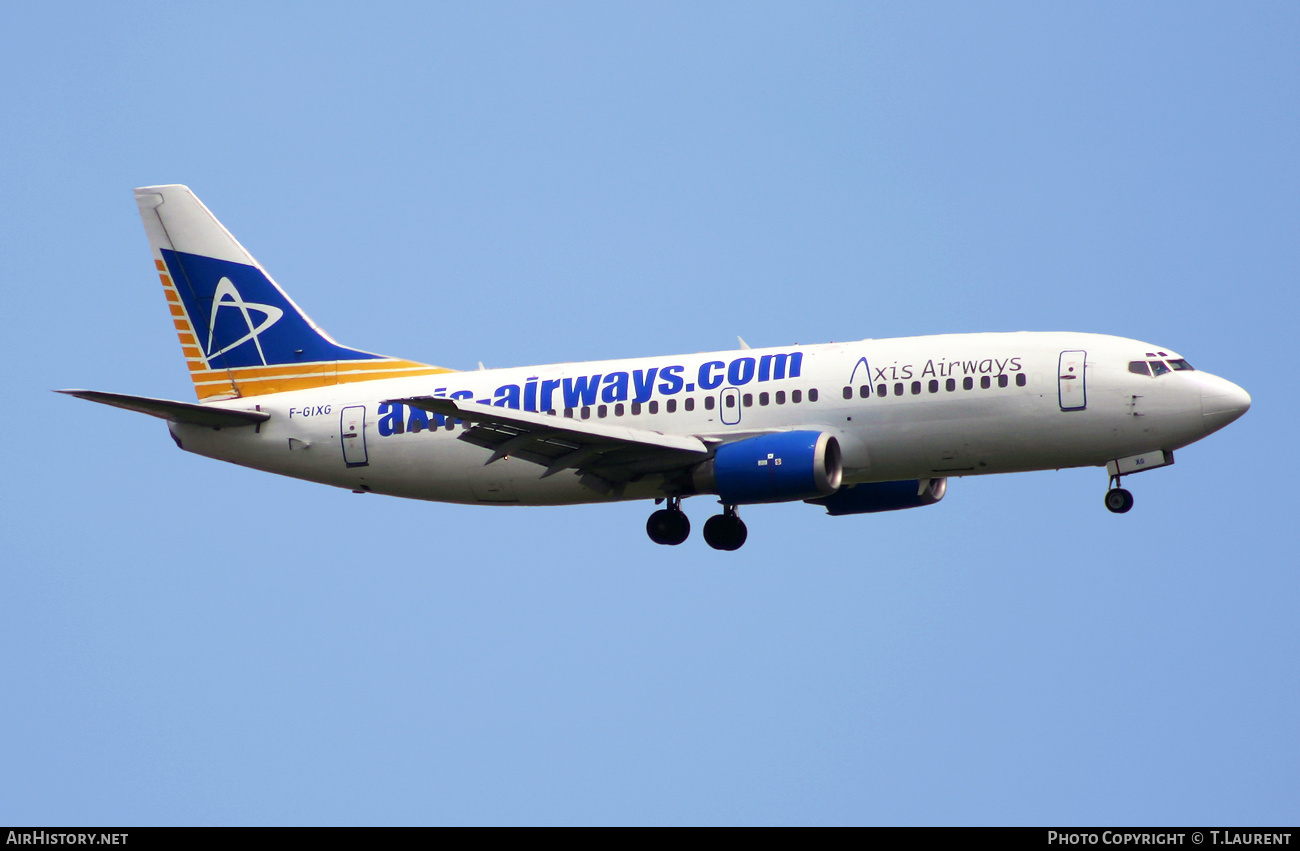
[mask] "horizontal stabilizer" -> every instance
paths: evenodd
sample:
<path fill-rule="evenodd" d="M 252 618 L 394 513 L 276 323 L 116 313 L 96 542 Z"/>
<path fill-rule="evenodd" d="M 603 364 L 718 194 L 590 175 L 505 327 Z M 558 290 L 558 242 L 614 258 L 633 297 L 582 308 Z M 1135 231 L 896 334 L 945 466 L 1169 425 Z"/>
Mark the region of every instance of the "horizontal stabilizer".
<path fill-rule="evenodd" d="M 268 420 L 271 414 L 259 411 L 221 409 L 203 405 L 96 391 L 80 390 L 60 390 L 56 392 L 99 403 L 145 414 L 169 421 L 216 428 L 253 425 Z"/>

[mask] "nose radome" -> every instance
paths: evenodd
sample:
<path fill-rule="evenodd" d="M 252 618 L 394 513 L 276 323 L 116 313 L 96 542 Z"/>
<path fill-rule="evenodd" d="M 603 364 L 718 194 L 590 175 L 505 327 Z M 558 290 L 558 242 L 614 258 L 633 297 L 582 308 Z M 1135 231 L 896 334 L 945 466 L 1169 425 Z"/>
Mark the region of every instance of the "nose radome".
<path fill-rule="evenodd" d="M 1208 433 L 1222 428 L 1239 418 L 1248 411 L 1251 405 L 1251 397 L 1245 390 L 1229 381 L 1212 375 L 1202 374 L 1201 404 L 1204 424 Z"/>

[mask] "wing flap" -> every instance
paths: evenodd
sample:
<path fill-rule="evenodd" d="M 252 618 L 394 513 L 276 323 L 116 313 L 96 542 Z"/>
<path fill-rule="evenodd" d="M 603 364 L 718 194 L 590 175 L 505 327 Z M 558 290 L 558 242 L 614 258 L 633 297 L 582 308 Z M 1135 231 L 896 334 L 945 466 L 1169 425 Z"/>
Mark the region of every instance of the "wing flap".
<path fill-rule="evenodd" d="M 407 405 L 476 424 L 498 425 L 522 431 L 549 431 L 583 437 L 585 442 L 598 441 L 627 444 L 707 454 L 710 450 L 699 438 L 688 435 L 671 435 L 646 429 L 610 425 L 526 411 L 475 404 L 464 407 L 451 399 L 427 396 L 385 400 L 390 403 Z"/>
<path fill-rule="evenodd" d="M 486 465 L 509 455 L 547 468 L 540 476 L 544 478 L 567 469 L 574 469 L 605 485 L 628 481 L 647 473 L 680 469 L 706 457 L 712 452 L 706 443 L 696 436 L 666 434 L 652 430 L 598 423 L 547 414 L 475 404 L 463 405 L 447 398 L 426 396 L 386 400 L 390 404 L 406 405 L 472 424 L 459 439 L 493 451 Z"/>

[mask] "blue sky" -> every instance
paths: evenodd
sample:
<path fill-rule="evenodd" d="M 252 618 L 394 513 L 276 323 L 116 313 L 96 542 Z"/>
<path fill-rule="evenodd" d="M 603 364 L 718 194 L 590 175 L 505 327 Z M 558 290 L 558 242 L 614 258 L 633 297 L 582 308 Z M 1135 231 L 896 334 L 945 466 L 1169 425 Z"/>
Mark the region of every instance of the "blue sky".
<path fill-rule="evenodd" d="M 8 5 L 0 15 L 2 232 L 4 395 L 13 401 L 0 578 L 0 824 L 546 823 L 1295 824 L 1300 792 L 1296 508 L 1287 457 L 1299 411 L 1286 376 L 1294 344 L 1300 252 L 1300 13 L 1293 4 L 301 4 L 70 4 Z M 1120 518 L 1103 510 L 1104 471 L 1080 470 L 953 480 L 941 505 L 889 515 L 831 518 L 803 503 L 746 509 L 750 541 L 738 554 L 651 545 L 643 530 L 648 504 L 496 510 L 362 497 L 177 453 L 160 422 L 49 393 L 73 386 L 188 400 L 192 392 L 155 282 L 131 187 L 188 183 L 315 320 L 344 344 L 458 368 L 560 362 L 756 346 L 969 331 L 1072 330 L 1120 334 L 1168 347 L 1251 391 L 1255 406 L 1242 421 L 1179 454 L 1177 466 L 1131 480 L 1138 506 Z M 713 510 L 703 498 L 686 503 L 697 529 Z"/>

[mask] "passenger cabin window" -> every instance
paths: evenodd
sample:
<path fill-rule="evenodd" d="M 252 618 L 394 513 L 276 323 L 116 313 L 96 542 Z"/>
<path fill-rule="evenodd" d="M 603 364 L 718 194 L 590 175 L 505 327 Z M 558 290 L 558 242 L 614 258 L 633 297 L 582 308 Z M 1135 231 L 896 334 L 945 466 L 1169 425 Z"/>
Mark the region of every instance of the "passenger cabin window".
<path fill-rule="evenodd" d="M 705 396 L 705 410 L 713 410 L 715 407 L 715 398 L 712 396 Z"/>
<path fill-rule="evenodd" d="M 814 402 L 818 401 L 819 391 L 814 388 L 808 391 L 808 398 L 809 402 Z"/>
<path fill-rule="evenodd" d="M 782 405 L 786 403 L 786 398 L 785 391 L 776 391 L 774 395 L 775 397 L 775 403 L 778 405 Z"/>
<path fill-rule="evenodd" d="M 885 384 L 881 384 L 877 386 L 877 395 L 884 397 L 888 395 L 888 386 Z"/>
<path fill-rule="evenodd" d="M 695 401 L 694 397 L 689 397 L 684 400 L 684 407 L 686 411 L 693 411 L 695 407 Z"/>
<path fill-rule="evenodd" d="M 1019 387 L 1024 387 L 1027 383 L 1027 379 L 1025 373 L 1018 373 L 1016 377 L 1016 385 Z"/>
<path fill-rule="evenodd" d="M 791 402 L 797 404 L 802 401 L 802 390 L 793 390 L 791 393 Z"/>

